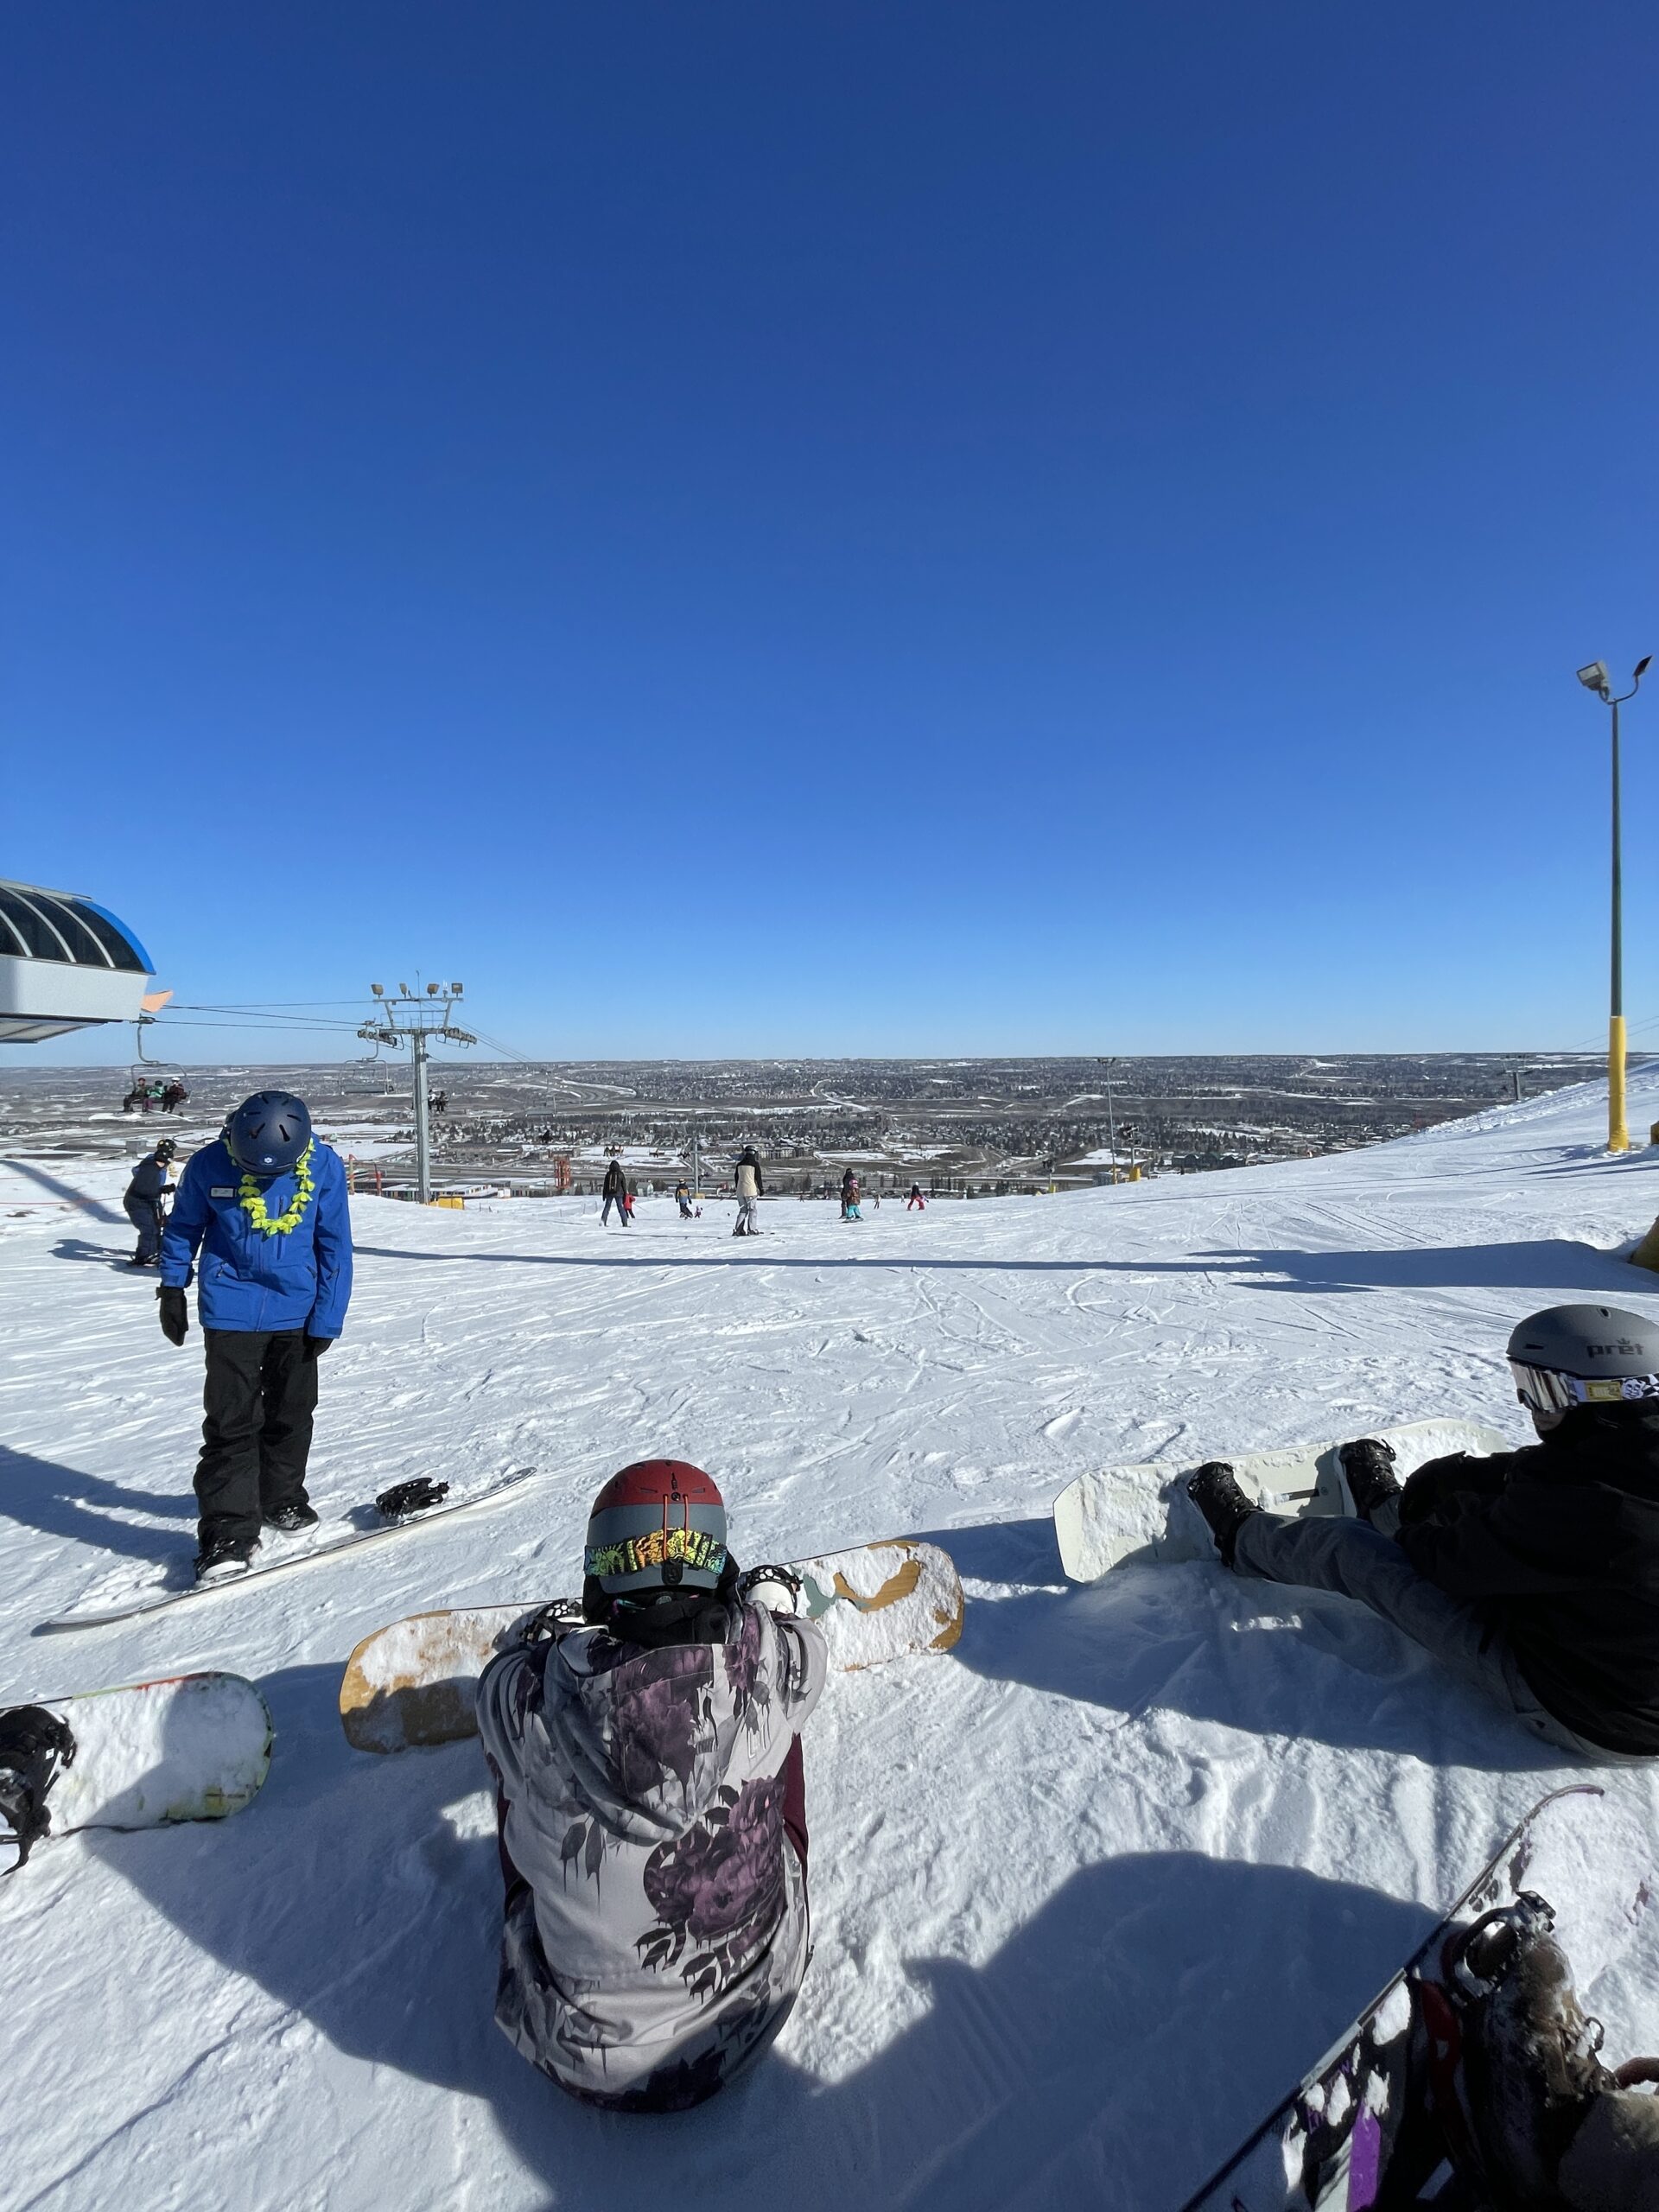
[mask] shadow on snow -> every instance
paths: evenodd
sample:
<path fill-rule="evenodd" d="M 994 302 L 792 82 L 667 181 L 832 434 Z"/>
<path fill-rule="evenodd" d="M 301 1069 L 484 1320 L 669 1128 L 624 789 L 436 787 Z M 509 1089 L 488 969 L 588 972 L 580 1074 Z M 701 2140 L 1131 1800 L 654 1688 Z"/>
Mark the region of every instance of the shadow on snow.
<path fill-rule="evenodd" d="M 1628 1296 L 1641 1289 L 1659 1290 L 1651 1274 L 1609 1252 L 1569 1239 L 1542 1239 L 1525 1242 L 1349 1251 L 1254 1249 L 1196 1253 L 1179 1260 L 949 1258 L 845 1255 L 817 1258 L 758 1254 L 571 1255 L 499 1252 L 422 1252 L 359 1244 L 357 1256 L 420 1263 L 510 1265 L 581 1269 L 656 1268 L 870 1269 L 918 1273 L 1122 1274 L 1131 1277 L 1224 1274 L 1244 1279 L 1243 1287 L 1271 1291 L 1354 1292 L 1374 1289 L 1466 1287 L 1543 1291 L 1606 1289 Z"/>
<path fill-rule="evenodd" d="M 506 2148 L 554 2203 L 659 2212 L 664 2195 L 744 2206 L 842 2209 L 854 2199 L 929 2212 L 1081 2202 L 1134 2212 L 1180 2202 L 1316 2056 L 1428 1930 L 1426 1910 L 1299 1870 L 1176 1851 L 1135 1853 L 1076 1871 L 982 1964 L 950 1956 L 910 1956 L 904 1968 L 926 2009 L 874 2055 L 822 2083 L 775 2050 L 750 2075 L 694 2113 L 626 2119 L 578 2106 L 518 2057 L 492 2023 L 501 1891 L 482 1760 L 474 1744 L 380 1760 L 346 1749 L 334 1709 L 338 1668 L 310 1665 L 277 1673 L 261 1684 L 278 1722 L 278 1757 L 259 1802 L 222 1827 L 175 1831 L 164 1838 L 88 1837 L 91 1847 L 196 1945 L 317 2029 L 341 2054 L 489 2104 Z M 834 1862 L 836 1815 L 821 1796 L 810 1798 L 817 1867 Z M 370 2131 L 361 2150 L 342 2146 L 330 2189 L 353 2194 L 351 2163 L 377 2155 Z M 824 1972 L 809 1969 L 801 2008 L 825 2002 Z"/>
<path fill-rule="evenodd" d="M 194 1522 L 198 1508 L 193 1494 L 167 1495 L 134 1489 L 0 1445 L 0 1515 L 48 1535 L 83 1543 L 101 1553 L 149 1560 L 172 1560 L 178 1553 L 178 1536 L 168 1529 L 140 1525 L 118 1516 L 130 1512 Z"/>
<path fill-rule="evenodd" d="M 1050 1518 L 930 1532 L 969 1580 L 1014 1586 L 1018 1594 L 995 1599 L 970 1595 L 955 1658 L 988 1680 L 1013 1681 L 1103 1709 L 1116 1730 L 1141 1725 L 1166 1712 L 1261 1736 L 1321 1742 L 1339 1749 L 1377 1750 L 1440 1765 L 1575 1777 L 1591 1770 L 1570 1753 L 1554 1751 L 1448 1675 L 1402 1633 L 1354 1601 L 1331 1593 L 1239 1580 L 1211 1563 L 1121 1567 L 1090 1586 L 1065 1583 Z"/>

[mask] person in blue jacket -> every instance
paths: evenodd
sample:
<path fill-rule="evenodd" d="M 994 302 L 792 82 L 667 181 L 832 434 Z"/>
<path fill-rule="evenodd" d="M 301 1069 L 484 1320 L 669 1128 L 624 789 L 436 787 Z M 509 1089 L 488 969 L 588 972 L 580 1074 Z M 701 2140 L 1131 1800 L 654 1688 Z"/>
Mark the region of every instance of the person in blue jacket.
<path fill-rule="evenodd" d="M 195 1263 L 200 1317 L 206 1344 L 205 1421 L 194 1486 L 200 1509 L 197 1579 L 213 1582 L 246 1571 L 265 1526 L 289 1534 L 316 1522 L 304 1484 L 317 1393 L 317 1359 L 341 1332 L 352 1284 L 352 1240 L 344 1167 L 333 1150 L 314 1139 L 308 1108 L 296 1096 L 271 1090 L 251 1096 L 229 1118 L 220 1139 L 195 1153 L 184 1170 L 162 1241 L 160 1324 L 169 1342 L 181 1346 L 189 1328 L 186 1291 Z"/>

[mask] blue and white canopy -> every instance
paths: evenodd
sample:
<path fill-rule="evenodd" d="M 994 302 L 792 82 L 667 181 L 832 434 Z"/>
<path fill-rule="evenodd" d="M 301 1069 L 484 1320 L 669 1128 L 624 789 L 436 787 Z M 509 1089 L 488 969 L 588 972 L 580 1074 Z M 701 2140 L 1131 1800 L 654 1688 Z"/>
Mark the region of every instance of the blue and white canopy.
<path fill-rule="evenodd" d="M 0 1042 L 41 1042 L 86 1026 L 137 1020 L 154 970 L 146 951 L 130 929 L 105 909 L 81 895 L 0 879 Z"/>

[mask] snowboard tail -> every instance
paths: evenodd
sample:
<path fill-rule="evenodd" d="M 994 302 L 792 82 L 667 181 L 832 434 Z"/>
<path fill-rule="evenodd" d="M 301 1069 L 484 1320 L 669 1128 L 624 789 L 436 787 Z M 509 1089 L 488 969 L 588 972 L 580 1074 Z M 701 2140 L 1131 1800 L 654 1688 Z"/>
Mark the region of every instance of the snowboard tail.
<path fill-rule="evenodd" d="M 1061 1560 L 1070 1580 L 1087 1583 L 1122 1565 L 1169 1564 L 1215 1558 L 1213 1541 L 1183 1488 L 1196 1463 L 1145 1463 L 1110 1467 L 1079 1477 L 1056 1497 L 1052 1511 Z M 1353 1507 L 1334 1442 L 1253 1454 L 1230 1461 L 1241 1486 L 1255 1503 L 1273 1512 L 1294 1516 L 1352 1516 Z M 1446 1418 L 1367 1432 L 1391 1444 L 1400 1479 L 1432 1459 L 1458 1452 L 1480 1457 L 1513 1448 L 1502 1433 L 1484 1425 Z"/>
<path fill-rule="evenodd" d="M 219 1672 L 200 1672 L 65 1698 L 39 1700 L 27 1711 L 50 1715 L 67 1733 L 59 1755 L 39 1771 L 39 1788 L 5 1794 L 11 1821 L 13 1863 L 21 1864 L 32 1842 L 94 1828 L 128 1830 L 226 1817 L 245 1807 L 260 1790 L 269 1769 L 273 1731 L 269 1711 L 257 1686 L 238 1675 Z M 0 1717 L 0 1746 L 5 1740 L 4 1719 Z"/>
<path fill-rule="evenodd" d="M 518 1627 L 537 1607 L 517 1604 L 419 1613 L 381 1630 L 359 1643 L 347 1662 L 340 1693 L 340 1721 L 348 1741 L 359 1750 L 388 1753 L 460 1740 L 476 1733 L 475 1698 L 478 1678 L 491 1658 L 512 1642 Z M 961 1636 L 964 1604 L 959 1577 L 947 1554 L 934 1545 L 891 1540 L 791 1564 L 803 1583 L 800 1611 L 818 1623 L 829 1642 L 830 1667 L 850 1672 L 913 1652 L 950 1649 Z"/>

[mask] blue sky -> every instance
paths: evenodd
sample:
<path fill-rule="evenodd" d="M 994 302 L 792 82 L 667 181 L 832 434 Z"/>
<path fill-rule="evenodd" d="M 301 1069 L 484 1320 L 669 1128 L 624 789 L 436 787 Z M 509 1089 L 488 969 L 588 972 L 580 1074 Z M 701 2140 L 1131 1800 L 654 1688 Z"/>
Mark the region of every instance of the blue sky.
<path fill-rule="evenodd" d="M 132 8 L 86 1 L 2 22 L 0 453 L 2 874 L 87 891 L 133 922 L 181 1001 L 335 1001 L 412 972 L 461 977 L 486 1030 L 548 1055 L 1283 1050 L 1577 1044 L 1602 1033 L 1605 1003 L 1606 721 L 1573 671 L 1657 649 L 1654 125 L 1659 16 L 1643 4 L 1183 0 L 1163 5 L 690 0 Z M 1627 712 L 1630 1012 L 1659 1018 L 1659 685 Z M 178 1029 L 187 1058 L 248 1058 L 248 1034 Z M 125 1058 L 126 1041 L 92 1037 L 78 1057 Z M 296 1032 L 271 1057 L 334 1050 Z"/>

